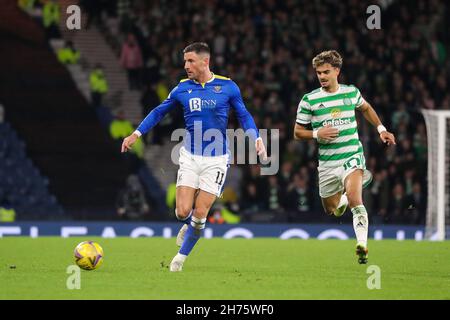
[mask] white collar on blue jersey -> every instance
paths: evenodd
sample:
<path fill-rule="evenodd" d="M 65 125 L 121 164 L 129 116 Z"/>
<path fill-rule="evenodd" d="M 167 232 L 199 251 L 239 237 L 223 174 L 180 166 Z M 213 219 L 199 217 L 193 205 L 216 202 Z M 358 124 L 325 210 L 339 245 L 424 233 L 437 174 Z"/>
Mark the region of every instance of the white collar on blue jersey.
<path fill-rule="evenodd" d="M 199 83 L 198 81 L 194 80 L 193 81 L 198 84 L 201 84 L 203 86 L 207 83 L 208 83 L 212 82 L 215 78 L 215 74 L 212 72 L 211 71 L 212 76 L 210 80 L 209 80 L 205 83 Z"/>

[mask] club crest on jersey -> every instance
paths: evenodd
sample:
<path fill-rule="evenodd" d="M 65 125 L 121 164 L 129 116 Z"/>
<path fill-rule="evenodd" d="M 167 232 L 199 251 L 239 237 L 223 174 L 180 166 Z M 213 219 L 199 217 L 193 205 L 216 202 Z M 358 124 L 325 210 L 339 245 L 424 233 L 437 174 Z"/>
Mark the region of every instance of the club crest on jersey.
<path fill-rule="evenodd" d="M 214 86 L 213 89 L 215 93 L 220 93 L 222 89 L 222 87 L 220 86 Z"/>
<path fill-rule="evenodd" d="M 346 97 L 343 101 L 344 105 L 348 106 L 352 105 L 351 99 Z"/>

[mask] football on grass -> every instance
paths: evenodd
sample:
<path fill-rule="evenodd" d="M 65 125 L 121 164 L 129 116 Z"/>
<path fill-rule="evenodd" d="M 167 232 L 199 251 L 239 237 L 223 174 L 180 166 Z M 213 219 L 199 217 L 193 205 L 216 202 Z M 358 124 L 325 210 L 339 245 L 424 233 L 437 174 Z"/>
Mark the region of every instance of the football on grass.
<path fill-rule="evenodd" d="M 85 270 L 93 270 L 98 268 L 102 265 L 103 261 L 103 250 L 99 244 L 95 242 L 91 241 L 84 241 L 77 245 L 74 251 L 75 261 L 79 267 Z"/>

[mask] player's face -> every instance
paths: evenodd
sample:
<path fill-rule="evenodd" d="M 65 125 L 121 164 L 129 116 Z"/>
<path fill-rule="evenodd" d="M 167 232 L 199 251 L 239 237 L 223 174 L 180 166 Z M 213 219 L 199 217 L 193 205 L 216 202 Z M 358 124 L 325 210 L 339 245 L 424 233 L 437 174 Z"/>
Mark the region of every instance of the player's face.
<path fill-rule="evenodd" d="M 188 52 L 184 54 L 184 63 L 185 61 L 184 67 L 186 72 L 189 79 L 194 79 L 192 80 L 198 79 L 200 75 L 207 71 L 208 66 L 209 62 L 209 56 L 204 54 L 198 54 L 194 52 Z"/>
<path fill-rule="evenodd" d="M 319 81 L 323 89 L 328 89 L 335 86 L 337 84 L 337 80 L 340 70 L 339 68 L 336 68 L 327 63 L 316 68 L 316 73 Z"/>

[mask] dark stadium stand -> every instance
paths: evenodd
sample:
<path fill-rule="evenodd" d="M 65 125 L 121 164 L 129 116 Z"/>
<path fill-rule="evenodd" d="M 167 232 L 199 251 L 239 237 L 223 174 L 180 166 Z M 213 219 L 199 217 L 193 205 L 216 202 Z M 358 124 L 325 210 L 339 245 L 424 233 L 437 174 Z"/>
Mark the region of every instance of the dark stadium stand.
<path fill-rule="evenodd" d="M 50 181 L 48 188 L 56 197 L 67 213 L 75 218 L 94 219 L 101 217 L 111 217 L 114 213 L 114 202 L 118 191 L 123 185 L 129 169 L 113 142 L 100 124 L 95 112 L 77 90 L 67 70 L 57 61 L 46 40 L 42 28 L 28 16 L 16 7 L 4 7 L 0 24 L 1 45 L 0 52 L 0 96 L 6 110 L 6 118 L 27 144 L 27 153 L 39 169 Z M 14 21 L 14 28 L 11 27 L 10 21 Z"/>
<path fill-rule="evenodd" d="M 339 82 L 357 85 L 366 99 L 371 102 L 388 128 L 396 134 L 399 142 L 396 148 L 387 148 L 380 143 L 375 130 L 358 114 L 359 133 L 364 146 L 368 169 L 374 174 L 374 181 L 364 192 L 365 201 L 371 209 L 371 217 L 375 223 L 394 223 L 423 224 L 426 204 L 426 133 L 420 109 L 450 108 L 450 96 L 446 90 L 448 79 L 444 70 L 449 70 L 448 55 L 450 34 L 444 1 L 385 1 L 382 7 L 383 22 L 381 30 L 368 31 L 366 24 L 366 9 L 370 1 L 355 1 L 351 4 L 329 0 L 323 0 L 320 5 L 314 1 L 224 1 L 204 4 L 200 1 L 172 1 L 168 3 L 130 1 L 126 7 L 121 1 L 110 1 L 107 6 L 97 7 L 91 14 L 103 19 L 96 19 L 100 29 L 105 30 L 116 49 L 131 32 L 138 40 L 145 61 L 150 65 L 143 68 L 144 79 L 155 81 L 163 80 L 171 90 L 185 74 L 182 68 L 182 49 L 192 41 L 206 41 L 212 48 L 212 71 L 230 77 L 239 84 L 246 104 L 259 128 L 275 128 L 280 130 L 280 172 L 269 185 L 269 177 L 260 177 L 257 169 L 247 166 L 234 166 L 235 175 L 229 174 L 226 182 L 233 186 L 231 196 L 224 199 L 225 205 L 248 221 L 255 221 L 264 214 L 273 217 L 274 221 L 302 222 L 335 222 L 323 214 L 317 188 L 317 151 L 315 142 L 291 141 L 298 103 L 303 95 L 319 86 L 310 60 L 322 50 L 337 49 L 345 59 Z M 229 127 L 240 127 L 231 115 Z M 180 122 L 171 124 L 173 129 L 184 125 Z M 412 8 L 420 8 L 421 15 L 416 15 Z"/>
<path fill-rule="evenodd" d="M 51 219 L 67 219 L 61 207 L 58 203 L 55 197 L 48 192 L 48 179 L 42 175 L 30 159 L 26 156 L 26 146 L 24 142 L 19 139 L 16 133 L 8 123 L 0 123 L 0 206 L 7 204 L 15 209 L 18 220 Z"/>
<path fill-rule="evenodd" d="M 380 142 L 376 132 L 362 117 L 358 118 L 359 132 L 364 146 L 368 169 L 374 173 L 375 180 L 364 192 L 365 201 L 371 209 L 371 218 L 378 223 L 424 223 L 424 209 L 427 200 L 426 175 L 426 133 L 420 109 L 450 109 L 450 97 L 448 90 L 450 62 L 448 58 L 450 38 L 448 8 L 442 0 L 383 1 L 381 30 L 368 30 L 366 24 L 366 10 L 372 1 L 341 2 L 332 0 L 314 1 L 236 1 L 204 2 L 190 1 L 150 2 L 135 1 L 126 6 L 120 1 L 108 1 L 108 7 L 101 7 L 93 14 L 103 16 L 102 27 L 113 26 L 114 39 L 120 43 L 131 33 L 137 38 L 145 60 L 153 69 L 144 66 L 143 73 L 153 75 L 147 78 L 166 81 L 170 91 L 184 75 L 181 51 L 186 45 L 194 41 L 206 41 L 212 49 L 212 71 L 230 77 L 238 83 L 248 108 L 259 128 L 276 128 L 280 130 L 280 157 L 282 164 L 276 183 L 269 188 L 268 177 L 255 176 L 250 166 L 236 166 L 238 181 L 229 175 L 226 182 L 234 184 L 235 195 L 227 205 L 240 215 L 244 207 L 258 208 L 249 220 L 265 212 L 286 221 L 333 221 L 322 213 L 317 187 L 317 151 L 315 142 L 292 142 L 292 135 L 298 104 L 302 96 L 319 86 L 311 64 L 312 58 L 322 50 L 336 49 L 343 55 L 344 63 L 339 82 L 358 86 L 363 95 L 375 108 L 388 128 L 395 133 L 399 142 L 396 148 L 386 148 Z M 231 115 L 230 127 L 239 126 Z M 184 125 L 176 122 L 173 128 Z M 282 197 L 268 196 L 281 193 Z"/>

